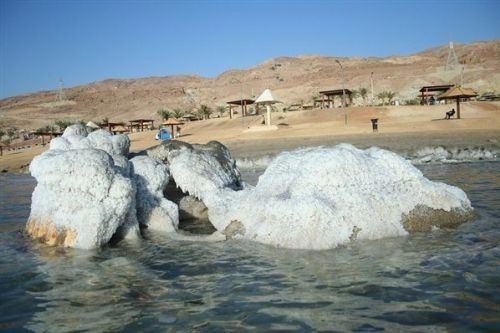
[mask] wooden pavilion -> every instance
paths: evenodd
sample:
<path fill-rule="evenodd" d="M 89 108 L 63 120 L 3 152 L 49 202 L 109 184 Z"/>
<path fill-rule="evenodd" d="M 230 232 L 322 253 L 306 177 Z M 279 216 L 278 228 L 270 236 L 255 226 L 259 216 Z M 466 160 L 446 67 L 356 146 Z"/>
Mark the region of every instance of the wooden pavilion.
<path fill-rule="evenodd" d="M 127 130 L 125 127 L 125 123 L 121 122 L 107 122 L 99 124 L 99 127 L 102 129 L 106 129 L 110 132 L 114 134 L 127 132 Z"/>
<path fill-rule="evenodd" d="M 420 94 L 419 96 L 421 99 L 421 105 L 427 104 L 428 105 L 430 104 L 432 100 L 436 100 L 438 95 L 443 93 L 455 85 L 451 84 L 445 84 L 443 85 L 436 85 L 424 86 L 419 90 Z"/>
<path fill-rule="evenodd" d="M 473 89 L 460 87 L 456 87 L 452 87 L 442 94 L 438 96 L 438 99 L 452 100 L 456 100 L 457 114 L 457 119 L 460 119 L 460 101 L 468 100 L 472 97 L 476 97 L 478 95 L 472 90 Z"/>
<path fill-rule="evenodd" d="M 251 99 L 238 99 L 240 100 L 235 100 L 226 102 L 228 105 L 230 118 L 234 117 L 233 116 L 233 107 L 238 105 L 241 106 L 242 117 L 245 117 L 247 114 L 247 106 L 253 104 L 254 104 L 255 100 Z M 258 115 L 258 108 L 256 108 L 256 111 Z"/>
<path fill-rule="evenodd" d="M 352 91 L 348 89 L 336 89 L 332 90 L 319 91 L 320 97 L 314 101 L 315 106 L 319 105 L 322 109 L 327 108 L 335 108 L 335 96 L 340 96 L 341 100 L 341 106 L 342 104 L 342 100 L 344 93 L 346 97 L 345 106 L 348 107 L 352 102 Z"/>
<path fill-rule="evenodd" d="M 133 120 L 129 121 L 130 125 L 130 131 L 132 132 L 134 128 L 135 128 L 138 133 L 140 131 L 143 132 L 146 125 L 146 129 L 152 129 L 154 126 L 154 120 L 150 119 L 135 119 L 137 120 Z"/>

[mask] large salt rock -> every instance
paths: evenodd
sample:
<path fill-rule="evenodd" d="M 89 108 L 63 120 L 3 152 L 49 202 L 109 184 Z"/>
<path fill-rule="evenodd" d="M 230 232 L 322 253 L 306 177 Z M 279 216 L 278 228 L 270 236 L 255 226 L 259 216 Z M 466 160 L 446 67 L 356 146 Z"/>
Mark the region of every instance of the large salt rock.
<path fill-rule="evenodd" d="M 136 226 L 135 217 L 131 210 L 135 201 L 135 191 L 132 182 L 121 174 L 120 170 L 115 166 L 112 158 L 104 151 L 97 149 L 73 149 L 71 150 L 50 150 L 34 158 L 30 166 L 30 171 L 37 181 L 37 185 L 32 195 L 32 202 L 30 215 L 26 228 L 28 234 L 35 238 L 39 238 L 49 245 L 60 245 L 85 249 L 95 248 L 107 243 L 120 226 L 125 234 Z"/>
<path fill-rule="evenodd" d="M 179 222 L 178 209 L 176 204 L 168 200 L 163 197 L 163 191 L 169 180 L 169 171 L 167 166 L 159 161 L 147 156 L 138 156 L 131 159 L 132 169 L 132 177 L 137 187 L 137 215 L 139 223 L 151 230 L 155 230 L 165 232 L 175 232 Z"/>
<path fill-rule="evenodd" d="M 377 239 L 385 237 L 404 235 L 414 231 L 425 231 L 437 227 L 452 227 L 471 219 L 472 207 L 465 193 L 458 188 L 426 179 L 410 162 L 391 152 L 376 148 L 360 150 L 350 145 L 343 144 L 332 148 L 320 148 L 300 150 L 280 154 L 268 167 L 255 188 L 248 188 L 241 191 L 233 191 L 223 187 L 223 177 L 206 161 L 201 161 L 197 155 L 185 154 L 173 159 L 170 166 L 172 174 L 178 185 L 204 202 L 207 207 L 211 223 L 229 238 L 243 238 L 287 248 L 317 249 L 333 248 L 356 239 Z"/>

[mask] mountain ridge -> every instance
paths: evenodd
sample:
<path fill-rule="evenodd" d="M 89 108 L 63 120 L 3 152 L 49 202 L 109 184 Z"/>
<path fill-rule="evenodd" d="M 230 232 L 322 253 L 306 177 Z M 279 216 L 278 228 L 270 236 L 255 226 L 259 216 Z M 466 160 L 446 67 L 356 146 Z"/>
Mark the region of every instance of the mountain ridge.
<path fill-rule="evenodd" d="M 269 59 L 245 69 L 229 69 L 214 77 L 206 77 L 190 74 L 117 79 L 109 78 L 63 89 L 68 101 L 56 102 L 57 90 L 48 90 L 8 97 L 0 100 L 0 126 L 31 128 L 48 124 L 58 119 L 89 120 L 99 120 L 106 117 L 114 121 L 124 121 L 136 118 L 157 118 L 156 111 L 160 108 L 182 108 L 190 112 L 201 104 L 212 106 L 225 105 L 226 101 L 243 97 L 255 97 L 266 88 L 271 88 L 276 97 L 287 104 L 300 103 L 310 103 L 320 90 L 342 87 L 342 76 L 337 61 L 342 62 L 347 89 L 370 88 L 370 73 L 374 72 L 375 95 L 383 90 L 391 90 L 397 93 L 397 98 L 403 100 L 415 98 L 421 85 L 460 82 L 462 67 L 466 66 L 463 75 L 464 85 L 469 86 L 480 92 L 500 90 L 500 40 L 495 40 L 454 45 L 461 65 L 453 71 L 444 71 L 449 45 L 430 48 L 409 55 L 381 57 L 341 57 L 314 55 L 282 56 Z"/>

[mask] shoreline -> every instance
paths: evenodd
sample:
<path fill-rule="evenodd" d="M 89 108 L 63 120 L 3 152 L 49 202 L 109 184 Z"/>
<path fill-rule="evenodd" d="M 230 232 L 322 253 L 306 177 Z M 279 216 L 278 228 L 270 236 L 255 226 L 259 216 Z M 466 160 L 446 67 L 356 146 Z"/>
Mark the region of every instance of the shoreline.
<path fill-rule="evenodd" d="M 232 140 L 223 142 L 229 149 L 234 158 L 249 158 L 258 157 L 270 154 L 275 154 L 289 150 L 319 146 L 332 146 L 343 143 L 351 144 L 359 148 L 364 149 L 369 148 L 374 146 L 401 154 L 416 151 L 423 148 L 441 146 L 447 148 L 456 148 L 460 149 L 478 147 L 476 148 L 495 149 L 500 149 L 500 130 L 469 130 L 456 133 L 410 132 L 411 133 L 384 133 L 318 136 L 287 138 L 276 138 L 249 140 Z"/>
<path fill-rule="evenodd" d="M 272 131 L 248 131 L 261 126 L 261 116 L 240 117 L 231 119 L 225 117 L 185 123 L 180 140 L 190 143 L 206 143 L 215 139 L 227 146 L 234 158 L 252 158 L 304 147 L 323 146 L 331 146 L 341 143 L 348 143 L 363 149 L 374 146 L 393 151 L 399 154 L 407 154 L 426 147 L 444 147 L 448 149 L 480 148 L 500 150 L 500 102 L 465 102 L 463 106 L 463 116 L 462 120 L 439 121 L 450 105 L 418 106 L 352 107 L 344 111 L 337 109 L 323 109 L 288 112 L 277 112 L 273 114 L 273 120 L 277 125 L 277 129 Z M 11 152 L 5 152 L 0 158 L 0 172 L 22 172 L 34 157 L 49 148 L 45 145 Z M 128 133 L 131 143 L 129 152 L 138 152 L 159 144 L 155 139 L 156 131 Z M 379 132 L 372 133 L 370 118 L 379 118 Z M 349 125 L 345 127 L 344 120 L 346 114 L 349 119 Z"/>
<path fill-rule="evenodd" d="M 251 159 L 271 155 L 276 155 L 282 152 L 296 149 L 323 146 L 333 146 L 343 143 L 351 144 L 360 149 L 366 149 L 374 146 L 401 154 L 408 154 L 427 147 L 443 147 L 449 149 L 482 148 L 492 150 L 500 150 L 500 130 L 462 130 L 445 133 L 430 131 L 399 133 L 385 133 L 326 135 L 315 136 L 262 138 L 256 139 L 220 140 L 220 142 L 227 146 L 233 159 Z M 48 146 L 12 153 L 19 154 L 19 158 L 6 165 L 0 158 L 0 171 L 11 173 L 21 173 L 26 171 L 26 167 L 33 157 L 43 152 Z M 143 151 L 142 147 L 138 149 L 131 143 L 131 152 Z M 194 140 L 185 140 L 191 143 L 207 143 Z M 159 142 L 155 142 L 148 147 L 154 147 Z"/>

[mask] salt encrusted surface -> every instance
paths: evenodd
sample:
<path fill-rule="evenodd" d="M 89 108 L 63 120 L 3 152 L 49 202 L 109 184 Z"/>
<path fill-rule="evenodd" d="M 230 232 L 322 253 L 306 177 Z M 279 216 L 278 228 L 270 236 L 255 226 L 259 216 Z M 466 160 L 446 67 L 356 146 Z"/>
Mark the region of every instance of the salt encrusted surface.
<path fill-rule="evenodd" d="M 343 144 L 332 148 L 320 148 L 300 150 L 280 154 L 268 167 L 256 187 L 235 192 L 225 187 L 225 173 L 213 166 L 210 157 L 185 151 L 169 161 L 171 173 L 179 187 L 203 201 L 208 208 L 210 221 L 222 233 L 230 226 L 231 238 L 245 238 L 272 245 L 293 248 L 318 249 L 332 248 L 356 239 L 374 239 L 408 234 L 403 225 L 403 216 L 408 216 L 417 206 L 452 213 L 469 213 L 472 208 L 466 194 L 458 188 L 441 183 L 429 181 L 408 161 L 394 153 L 376 148 L 360 150 L 350 145 Z"/>
<path fill-rule="evenodd" d="M 184 163 L 188 160 L 190 170 L 201 179 L 206 179 L 208 176 L 209 182 L 213 181 L 219 187 L 227 187 L 238 191 L 242 187 L 240 172 L 226 147 L 217 141 L 211 141 L 206 144 L 191 144 L 175 140 L 177 141 L 167 141 L 146 151 L 147 155 L 153 158 L 160 160 L 169 165 L 173 163 L 177 165 Z M 174 172 L 171 166 L 171 172 Z M 182 187 L 181 184 L 177 184 Z"/>
<path fill-rule="evenodd" d="M 271 163 L 255 187 L 244 186 L 241 181 L 239 172 L 227 149 L 219 143 L 213 142 L 206 145 L 194 145 L 178 142 L 160 145 L 146 152 L 149 156 L 138 156 L 129 161 L 125 156 L 128 152 L 129 140 L 126 136 L 114 136 L 101 129 L 86 135 L 81 128 L 71 128 L 62 137 L 52 140 L 51 149 L 33 160 L 30 170 L 39 183 L 33 193 L 32 208 L 27 230 L 33 237 L 42 238 L 48 243 L 83 248 L 93 248 L 105 244 L 116 234 L 125 237 L 138 234 L 138 222 L 154 231 L 175 232 L 179 219 L 177 206 L 162 194 L 171 176 L 181 190 L 201 200 L 208 209 L 208 218 L 218 231 L 214 236 L 218 240 L 222 234 L 228 239 L 244 238 L 280 247 L 311 249 L 332 248 L 357 239 L 373 239 L 406 234 L 410 231 L 430 230 L 435 227 L 450 227 L 470 219 L 472 207 L 465 193 L 456 187 L 429 181 L 408 161 L 394 153 L 376 148 L 361 150 L 345 144 L 330 148 L 303 149 L 280 154 Z M 443 223 L 435 223 L 436 219 L 441 219 Z"/>
<path fill-rule="evenodd" d="M 218 191 L 231 185 L 234 180 L 232 176 L 222 168 L 216 158 L 212 154 L 186 149 L 182 149 L 170 162 L 170 172 L 176 183 L 182 190 L 204 201 L 210 200 L 213 195 L 217 195 Z"/>
<path fill-rule="evenodd" d="M 81 124 L 75 124 L 68 126 L 64 131 L 61 137 L 66 137 L 72 135 L 84 136 L 84 137 L 88 135 L 89 131 L 88 131 L 87 127 Z"/>
<path fill-rule="evenodd" d="M 175 232 L 179 223 L 178 208 L 176 204 L 164 198 L 163 191 L 169 180 L 169 172 L 168 167 L 161 162 L 147 156 L 138 156 L 131 159 L 132 169 L 132 177 L 137 189 L 137 215 L 139 223 L 149 228 L 147 229 L 165 232 Z"/>
<path fill-rule="evenodd" d="M 102 129 L 91 132 L 87 135 L 84 129 L 78 130 L 72 127 L 78 125 L 72 125 L 66 129 L 62 136 L 52 139 L 50 143 L 50 149 L 58 149 L 63 150 L 93 148 L 103 150 L 112 156 L 117 155 L 127 155 L 129 150 L 130 140 L 126 135 L 113 135 L 107 131 Z"/>
<path fill-rule="evenodd" d="M 120 225 L 127 225 L 127 215 L 135 199 L 135 193 L 133 185 L 130 180 L 122 176 L 118 168 L 114 164 L 113 160 L 105 151 L 94 149 L 74 149 L 65 151 L 61 150 L 50 150 L 34 158 L 30 166 L 30 171 L 37 181 L 37 185 L 33 193 L 30 216 L 27 228 L 28 233 L 37 238 L 41 236 L 48 244 L 57 244 L 86 249 L 96 248 L 107 243 Z"/>
<path fill-rule="evenodd" d="M 136 211 L 136 184 L 130 180 L 130 164 L 127 157 L 130 141 L 126 135 L 114 135 L 104 130 L 99 130 L 89 133 L 85 127 L 77 124 L 68 127 L 61 137 L 55 138 L 50 142 L 50 150 L 35 158 L 30 166 L 31 173 L 37 180 L 37 186 L 33 194 L 31 214 L 26 230 L 35 238 L 41 238 L 47 243 L 87 249 L 100 246 L 108 242 L 112 236 L 117 239 L 138 237 L 139 233 Z M 88 213 L 88 219 L 84 217 Z"/>

